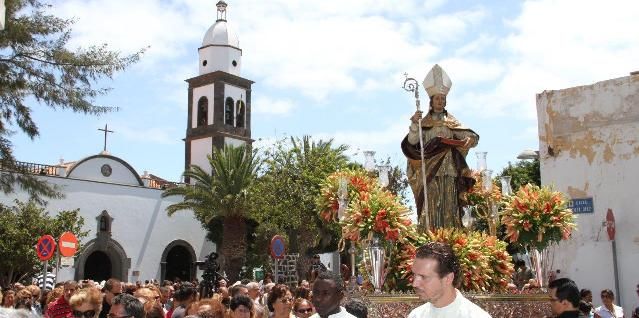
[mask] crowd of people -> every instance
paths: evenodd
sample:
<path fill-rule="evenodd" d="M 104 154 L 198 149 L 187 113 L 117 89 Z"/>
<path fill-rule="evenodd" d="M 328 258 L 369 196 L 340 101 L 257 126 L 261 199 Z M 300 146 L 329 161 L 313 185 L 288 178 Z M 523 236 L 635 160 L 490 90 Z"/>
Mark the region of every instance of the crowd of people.
<path fill-rule="evenodd" d="M 342 307 L 344 283 L 340 274 L 327 271 L 321 271 L 315 275 L 313 285 L 304 279 L 294 289 L 284 284 L 274 284 L 269 275 L 261 282 L 246 280 L 239 281 L 231 285 L 224 279 L 220 279 L 216 284 L 215 292 L 208 296 L 200 294 L 197 281 L 191 282 L 151 281 L 132 283 L 125 283 L 113 278 L 99 283 L 89 280 L 64 282 L 55 284 L 51 290 L 46 289 L 42 292 L 37 285 L 22 286 L 19 282 L 2 291 L 1 300 L 0 317 L 93 318 L 269 318 L 347 317 L 367 318 L 367 308 L 360 301 L 349 301 Z"/>
<path fill-rule="evenodd" d="M 90 280 L 74 281 L 52 284 L 41 282 L 45 287 L 43 291 L 36 284 L 25 286 L 17 282 L 10 288 L 4 288 L 0 296 L 0 318 L 8 317 L 83 318 L 354 318 L 367 318 L 368 310 L 365 304 L 357 300 L 344 301 L 345 280 L 340 273 L 329 271 L 318 265 L 312 269 L 312 282 L 302 280 L 293 288 L 284 284 L 275 284 L 269 275 L 259 282 L 248 280 L 237 281 L 231 285 L 224 279 L 218 280 L 213 293 L 200 294 L 197 282 L 165 281 L 160 284 L 156 281 L 125 283 L 113 278 L 99 283 Z M 456 287 L 461 277 L 459 261 L 448 243 L 431 242 L 417 249 L 412 267 L 414 291 L 425 303 L 411 311 L 408 318 L 439 317 L 466 317 L 491 318 L 487 312 L 463 296 Z M 579 290 L 575 282 L 567 278 L 559 278 L 551 281 L 548 286 L 550 309 L 555 317 L 622 318 L 625 314 L 623 308 L 615 304 L 615 295 L 610 289 L 601 290 L 601 306 L 593 306 L 593 293 L 587 289 Z M 530 276 L 526 269 L 519 264 L 520 285 Z M 632 318 L 639 318 L 639 306 L 633 311 Z"/>

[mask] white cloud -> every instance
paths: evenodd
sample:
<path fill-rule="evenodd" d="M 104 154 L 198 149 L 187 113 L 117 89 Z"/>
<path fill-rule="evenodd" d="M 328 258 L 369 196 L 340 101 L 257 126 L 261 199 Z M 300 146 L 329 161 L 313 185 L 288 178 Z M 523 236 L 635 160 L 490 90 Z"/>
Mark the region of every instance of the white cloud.
<path fill-rule="evenodd" d="M 597 2 L 568 0 L 543 0 L 539 1 L 528 1 L 523 4 L 521 13 L 505 25 L 511 28 L 510 34 L 497 45 L 490 44 L 490 36 L 483 35 L 476 39 L 481 43 L 472 43 L 458 50 L 459 67 L 457 71 L 451 71 L 455 77 L 459 75 L 466 76 L 462 69 L 467 69 L 476 74 L 482 74 L 477 78 L 467 78 L 472 82 L 476 82 L 486 75 L 495 83 L 478 89 L 461 92 L 460 103 L 480 117 L 512 116 L 536 119 L 535 94 L 551 89 L 560 89 L 580 85 L 588 85 L 598 81 L 621 76 L 627 76 L 630 71 L 635 70 L 639 47 L 635 30 L 639 29 L 639 3 L 631 1 L 612 1 L 603 5 Z M 495 57 L 499 56 L 500 60 L 474 60 L 465 56 L 467 52 L 485 51 L 486 45 L 493 46 Z M 483 62 L 489 64 L 477 68 Z"/>
<path fill-rule="evenodd" d="M 290 100 L 286 99 L 273 99 L 263 95 L 259 95 L 261 96 L 252 101 L 252 112 L 256 114 L 284 115 L 289 114 L 295 107 L 294 103 Z"/>

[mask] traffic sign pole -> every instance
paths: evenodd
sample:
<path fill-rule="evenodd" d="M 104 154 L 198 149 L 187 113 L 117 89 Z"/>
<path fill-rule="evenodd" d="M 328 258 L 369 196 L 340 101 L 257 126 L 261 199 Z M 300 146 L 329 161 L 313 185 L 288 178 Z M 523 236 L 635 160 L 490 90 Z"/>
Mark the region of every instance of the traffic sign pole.
<path fill-rule="evenodd" d="M 43 261 L 43 268 L 42 279 L 42 283 L 41 290 L 43 294 L 46 289 L 46 287 L 47 273 L 48 261 Z"/>

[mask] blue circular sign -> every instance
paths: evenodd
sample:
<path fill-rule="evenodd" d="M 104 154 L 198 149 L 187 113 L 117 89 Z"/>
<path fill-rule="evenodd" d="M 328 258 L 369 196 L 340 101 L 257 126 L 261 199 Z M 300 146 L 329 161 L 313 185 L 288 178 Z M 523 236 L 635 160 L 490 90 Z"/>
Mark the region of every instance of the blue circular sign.
<path fill-rule="evenodd" d="M 270 248 L 270 252 L 272 257 L 278 259 L 282 259 L 285 257 L 286 249 L 285 242 L 283 237 L 279 235 L 275 235 L 272 239 L 271 241 Z"/>
<path fill-rule="evenodd" d="M 56 244 L 55 240 L 52 236 L 48 235 L 43 235 L 38 241 L 36 247 L 36 251 L 38 256 L 40 260 L 45 261 L 51 259 L 54 255 Z"/>

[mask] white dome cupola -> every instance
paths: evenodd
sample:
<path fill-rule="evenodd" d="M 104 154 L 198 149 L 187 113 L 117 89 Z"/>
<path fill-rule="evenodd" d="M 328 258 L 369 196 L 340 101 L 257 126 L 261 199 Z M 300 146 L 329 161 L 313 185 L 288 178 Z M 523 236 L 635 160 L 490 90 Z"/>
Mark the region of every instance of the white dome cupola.
<path fill-rule="evenodd" d="M 202 45 L 199 49 L 199 73 L 200 75 L 217 71 L 222 71 L 239 76 L 241 67 L 241 60 L 242 52 L 239 46 L 239 40 L 237 35 L 229 26 L 227 20 L 227 3 L 220 0 L 217 4 L 217 20 L 206 32 L 203 39 Z"/>

